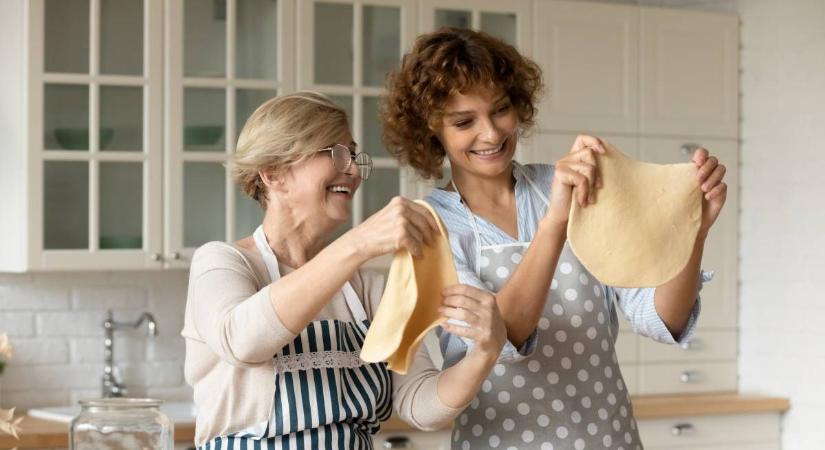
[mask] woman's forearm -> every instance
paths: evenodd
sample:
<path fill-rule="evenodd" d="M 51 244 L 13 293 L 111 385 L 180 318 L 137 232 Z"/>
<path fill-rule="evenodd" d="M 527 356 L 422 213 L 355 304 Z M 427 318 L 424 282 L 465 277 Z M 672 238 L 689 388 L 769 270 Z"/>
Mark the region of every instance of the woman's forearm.
<path fill-rule="evenodd" d="M 694 246 L 693 251 L 686 266 L 676 278 L 656 288 L 654 298 L 655 307 L 658 314 L 675 339 L 679 338 L 684 331 L 695 303 L 698 286 L 698 275 L 700 268 L 706 236 L 706 232 L 700 231 Z"/>
<path fill-rule="evenodd" d="M 467 356 L 451 367 L 441 372 L 437 386 L 437 395 L 442 404 L 451 408 L 460 408 L 466 405 L 475 398 L 483 382 L 487 377 L 497 359 L 498 354 L 486 354 L 485 352 L 470 350 Z"/>
<path fill-rule="evenodd" d="M 566 238 L 566 224 L 544 219 L 539 222 L 537 230 L 532 241 L 512 275 L 501 290 L 496 294 L 497 304 L 507 328 L 508 340 L 519 348 L 535 329 L 542 313 L 555 269 Z"/>

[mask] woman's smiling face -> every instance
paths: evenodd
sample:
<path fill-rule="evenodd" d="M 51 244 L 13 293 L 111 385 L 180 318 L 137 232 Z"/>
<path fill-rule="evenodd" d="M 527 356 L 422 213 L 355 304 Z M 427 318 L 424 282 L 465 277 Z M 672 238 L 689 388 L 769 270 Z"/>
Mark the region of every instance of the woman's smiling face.
<path fill-rule="evenodd" d="M 506 93 L 484 87 L 480 87 L 465 93 L 456 93 L 450 96 L 445 106 L 441 129 L 437 132 L 437 136 L 445 150 L 453 171 L 460 170 L 485 177 L 496 176 L 509 169 L 515 150 L 517 141 L 518 119 L 517 113 Z"/>

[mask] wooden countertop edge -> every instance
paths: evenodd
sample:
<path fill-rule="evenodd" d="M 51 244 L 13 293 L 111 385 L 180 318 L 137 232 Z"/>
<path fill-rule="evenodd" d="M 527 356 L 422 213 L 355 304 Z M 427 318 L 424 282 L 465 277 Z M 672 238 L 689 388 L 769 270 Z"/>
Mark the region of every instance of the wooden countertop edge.
<path fill-rule="evenodd" d="M 637 419 L 651 419 L 681 416 L 741 414 L 767 412 L 786 412 L 790 407 L 789 399 L 784 398 L 745 394 L 728 393 L 712 394 L 651 396 L 633 396 L 634 413 Z M 68 435 L 68 424 L 29 417 L 25 417 L 21 424 L 20 440 L 15 440 L 12 436 L 0 435 L 0 449 L 10 449 L 16 447 L 20 449 L 48 447 L 67 447 Z M 175 441 L 179 443 L 193 442 L 194 436 L 194 424 L 184 424 L 175 426 Z M 394 415 L 388 421 L 383 423 L 381 428 L 382 432 L 405 432 L 413 429 Z"/>

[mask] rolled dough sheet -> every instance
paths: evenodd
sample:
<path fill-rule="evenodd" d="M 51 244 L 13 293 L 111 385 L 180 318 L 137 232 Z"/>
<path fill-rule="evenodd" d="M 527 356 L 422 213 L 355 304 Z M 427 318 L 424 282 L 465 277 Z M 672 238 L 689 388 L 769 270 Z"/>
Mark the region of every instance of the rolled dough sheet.
<path fill-rule="evenodd" d="M 446 229 L 437 214 L 425 201 L 415 201 L 425 206 L 438 222 L 440 233 L 435 237 L 433 245 L 424 247 L 422 251 L 423 257 L 417 260 L 405 248 L 396 252 L 389 271 L 387 284 L 375 316 L 369 328 L 361 353 L 361 358 L 367 362 L 387 361 L 389 369 L 401 374 L 406 373 L 421 342 L 427 332 L 444 321 L 438 310 L 442 300 L 442 290 L 448 286 L 457 284 L 458 280 Z"/>
<path fill-rule="evenodd" d="M 596 202 L 583 208 L 573 201 L 571 206 L 567 233 L 571 248 L 588 271 L 604 284 L 620 287 L 655 287 L 670 281 L 684 269 L 691 255 L 702 218 L 702 194 L 696 176 L 698 169 L 694 163 L 660 165 L 636 161 L 623 154 L 609 143 L 605 155 L 597 155 L 597 164 L 604 185 L 596 191 Z"/>

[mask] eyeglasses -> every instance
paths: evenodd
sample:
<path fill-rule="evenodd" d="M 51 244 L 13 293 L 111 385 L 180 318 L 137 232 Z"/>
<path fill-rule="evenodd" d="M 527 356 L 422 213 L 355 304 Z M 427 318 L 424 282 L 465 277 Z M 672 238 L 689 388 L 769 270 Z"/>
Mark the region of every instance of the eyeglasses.
<path fill-rule="evenodd" d="M 351 165 L 354 161 L 358 169 L 359 175 L 362 180 L 367 180 L 372 172 L 373 164 L 370 155 L 364 152 L 355 153 L 347 146 L 340 144 L 335 144 L 331 146 L 317 151 L 322 152 L 330 151 L 333 167 L 340 172 L 344 173 L 348 173 Z"/>

